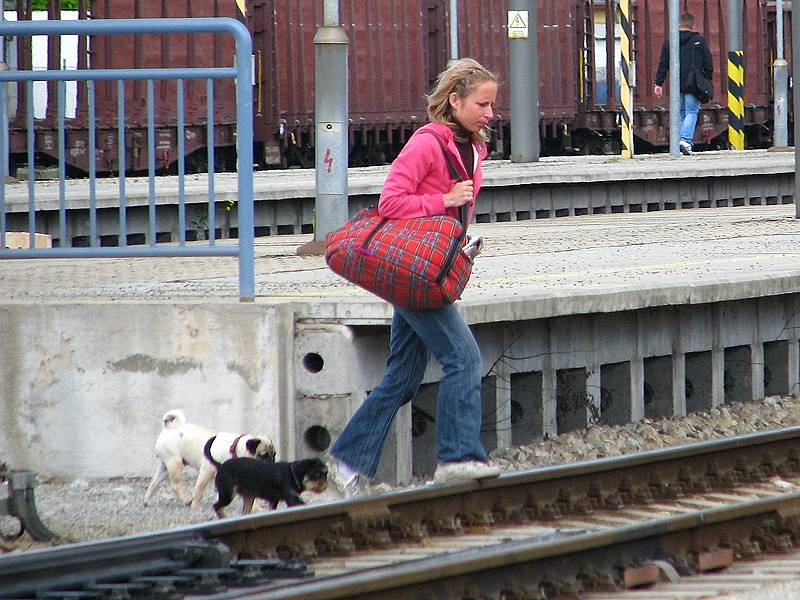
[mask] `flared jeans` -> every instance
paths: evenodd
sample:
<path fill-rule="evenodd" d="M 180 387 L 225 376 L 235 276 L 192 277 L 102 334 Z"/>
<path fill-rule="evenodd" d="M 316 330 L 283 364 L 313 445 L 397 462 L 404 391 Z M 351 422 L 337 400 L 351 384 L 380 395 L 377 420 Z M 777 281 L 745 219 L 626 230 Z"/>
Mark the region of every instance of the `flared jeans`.
<path fill-rule="evenodd" d="M 399 409 L 414 398 L 423 378 L 430 356 L 434 356 L 442 367 L 443 374 L 439 384 L 436 412 L 437 458 L 440 463 L 457 462 L 468 460 L 487 461 L 486 452 L 480 441 L 482 361 L 478 345 L 467 324 L 453 304 L 438 309 L 418 311 L 395 308 L 391 329 L 389 354 L 383 379 L 367 396 L 331 449 L 331 455 L 370 479 L 375 476 L 390 427 Z"/>

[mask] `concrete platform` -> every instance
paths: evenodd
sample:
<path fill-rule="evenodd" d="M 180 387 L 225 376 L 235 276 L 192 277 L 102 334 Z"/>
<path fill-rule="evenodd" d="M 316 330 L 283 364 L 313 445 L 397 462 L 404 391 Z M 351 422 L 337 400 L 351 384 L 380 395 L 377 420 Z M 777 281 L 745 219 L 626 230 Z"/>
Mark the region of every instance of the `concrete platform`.
<path fill-rule="evenodd" d="M 687 208 L 781 204 L 793 202 L 794 153 L 755 150 L 740 152 L 719 151 L 698 153 L 689 157 L 661 154 L 637 156 L 630 161 L 611 156 L 546 157 L 535 163 L 516 164 L 505 161 L 486 161 L 485 182 L 476 221 L 481 223 L 514 221 L 600 213 L 641 212 Z M 279 235 L 311 233 L 314 221 L 315 174 L 312 169 L 254 172 L 255 227 L 257 235 Z M 178 241 L 181 226 L 178 221 L 178 177 L 155 178 L 156 230 L 159 241 Z M 89 182 L 85 180 L 65 181 L 66 221 L 68 245 L 86 244 L 88 233 Z M 149 230 L 149 183 L 147 178 L 127 178 L 126 182 L 128 244 L 143 244 Z M 116 245 L 119 232 L 119 180 L 112 178 L 96 180 L 98 234 L 108 245 Z M 348 188 L 351 214 L 360 208 L 375 203 L 389 166 L 349 169 Z M 206 227 L 208 195 L 207 175 L 187 175 L 184 183 L 187 208 L 186 239 Z M 58 239 L 60 235 L 58 214 L 59 182 L 41 181 L 36 183 L 37 229 Z M 236 199 L 235 173 L 216 174 L 216 221 L 220 236 L 237 223 L 235 213 L 227 210 Z M 28 190 L 26 181 L 5 186 L 8 228 L 22 231 L 27 227 Z"/>
<path fill-rule="evenodd" d="M 181 406 L 192 421 L 223 429 L 271 434 L 283 459 L 323 449 L 382 374 L 391 306 L 332 275 L 320 257 L 294 255 L 310 234 L 256 239 L 256 302 L 238 303 L 236 262 L 232 259 L 0 260 L 0 460 L 47 475 L 95 477 L 149 475 L 153 468 L 152 448 L 165 410 Z M 798 340 L 800 295 L 800 222 L 794 218 L 794 205 L 613 214 L 473 225 L 471 231 L 487 241 L 460 306 L 478 336 L 486 367 L 485 411 L 497 427 L 487 428 L 485 443 L 489 448 L 523 442 L 584 424 L 599 410 L 618 422 L 708 407 L 736 399 L 727 385 L 735 361 L 745 361 L 748 385 L 745 400 L 774 389 L 764 379 L 765 367 L 780 373 L 780 387 L 796 392 L 800 378 Z M 380 470 L 384 479 L 402 480 L 431 468 L 431 431 L 419 431 L 434 410 L 437 367 L 430 366 L 415 414 L 410 407 L 401 411 Z M 698 370 L 693 390 L 705 389 L 702 401 L 682 383 Z M 618 398 L 614 407 L 602 406 L 601 390 Z M 515 402 L 525 410 L 514 421 Z M 583 389 L 571 399 L 560 392 Z"/>

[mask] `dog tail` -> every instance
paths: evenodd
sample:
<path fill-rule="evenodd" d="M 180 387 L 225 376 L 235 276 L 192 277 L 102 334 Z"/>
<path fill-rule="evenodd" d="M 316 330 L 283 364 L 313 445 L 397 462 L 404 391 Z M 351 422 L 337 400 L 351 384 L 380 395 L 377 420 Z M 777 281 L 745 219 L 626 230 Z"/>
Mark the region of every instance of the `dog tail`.
<path fill-rule="evenodd" d="M 186 423 L 186 417 L 184 412 L 179 409 L 173 409 L 164 414 L 162 418 L 163 429 L 167 430 L 170 429 L 174 429 L 179 427 Z"/>
<path fill-rule="evenodd" d="M 214 459 L 211 453 L 211 448 L 213 444 L 216 439 L 216 436 L 212 436 L 205 444 L 203 452 L 205 457 L 218 469 L 221 467 L 221 463 L 220 463 Z"/>

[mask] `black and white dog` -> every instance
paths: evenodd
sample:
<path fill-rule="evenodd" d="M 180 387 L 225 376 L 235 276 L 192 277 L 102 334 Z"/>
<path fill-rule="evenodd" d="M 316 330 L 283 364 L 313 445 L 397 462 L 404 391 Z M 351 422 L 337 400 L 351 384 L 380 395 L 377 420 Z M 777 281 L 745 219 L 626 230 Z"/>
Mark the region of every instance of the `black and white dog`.
<path fill-rule="evenodd" d="M 218 518 L 225 518 L 224 510 L 233 500 L 234 496 L 239 495 L 243 500 L 242 515 L 249 514 L 256 498 L 267 501 L 274 511 L 280 501 L 284 501 L 288 507 L 305 504 L 300 495 L 303 491 L 322 492 L 327 488 L 327 468 L 321 460 L 317 458 L 286 462 L 276 462 L 272 463 L 247 457 L 233 458 L 219 464 L 211 454 L 211 447 L 214 442 L 214 437 L 207 441 L 204 450 L 204 455 L 217 469 L 215 484 L 219 498 L 213 506 Z"/>

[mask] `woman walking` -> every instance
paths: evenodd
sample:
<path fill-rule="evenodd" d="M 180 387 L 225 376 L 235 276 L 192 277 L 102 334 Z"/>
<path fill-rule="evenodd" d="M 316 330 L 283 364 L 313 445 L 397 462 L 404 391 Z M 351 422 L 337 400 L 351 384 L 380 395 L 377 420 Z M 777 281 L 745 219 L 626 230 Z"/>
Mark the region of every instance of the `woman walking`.
<path fill-rule="evenodd" d="M 392 421 L 398 410 L 416 395 L 431 354 L 442 365 L 443 375 L 440 381 L 436 412 L 437 458 L 436 482 L 457 478 L 477 478 L 497 475 L 499 470 L 488 465 L 486 452 L 480 441 L 482 360 L 477 343 L 467 324 L 453 304 L 431 310 L 408 310 L 395 307 L 391 328 L 389 355 L 384 376 L 353 416 L 332 448 L 331 479 L 345 496 L 357 493 L 360 477 L 374 478 Z M 497 77 L 473 59 L 460 59 L 439 75 L 427 103 L 429 122 L 414 133 L 392 164 L 379 200 L 378 211 L 382 217 L 403 219 L 446 214 L 458 219 L 462 204 L 468 207 L 468 223 L 474 212 L 474 203 L 482 182 L 481 162 L 487 154 L 485 130 L 493 116 L 493 106 L 497 93 Z M 463 181 L 453 182 L 440 142 L 462 176 Z"/>

